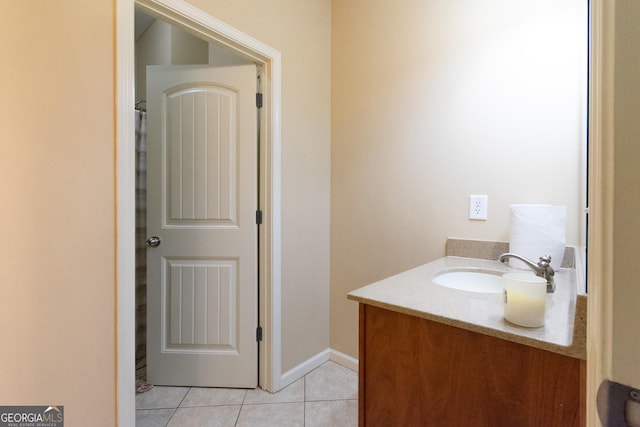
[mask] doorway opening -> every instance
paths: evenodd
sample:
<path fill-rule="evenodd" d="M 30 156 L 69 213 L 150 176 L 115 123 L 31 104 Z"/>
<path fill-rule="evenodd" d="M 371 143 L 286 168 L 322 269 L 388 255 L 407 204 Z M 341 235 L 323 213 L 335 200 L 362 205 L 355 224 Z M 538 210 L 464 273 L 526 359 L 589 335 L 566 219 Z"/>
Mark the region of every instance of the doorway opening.
<path fill-rule="evenodd" d="M 117 358 L 118 410 L 119 424 L 130 425 L 135 418 L 135 241 L 135 151 L 135 123 L 132 109 L 135 103 L 134 28 L 134 9 L 160 20 L 204 41 L 223 52 L 232 52 L 234 57 L 238 57 L 255 64 L 262 69 L 261 81 L 263 96 L 263 107 L 260 111 L 261 132 L 259 197 L 263 220 L 259 235 L 259 254 L 261 266 L 259 273 L 259 325 L 263 328 L 262 340 L 259 344 L 260 353 L 259 386 L 269 391 L 281 389 L 280 284 L 281 247 L 280 236 L 280 116 L 281 94 L 281 56 L 279 52 L 192 6 L 179 0 L 118 0 L 117 5 L 118 28 L 117 33 L 117 169 L 117 219 L 118 223 L 117 276 L 117 339 L 118 353 Z"/>
<path fill-rule="evenodd" d="M 247 262 L 246 256 L 253 258 L 258 250 L 257 231 L 252 231 L 251 218 L 257 210 L 259 165 L 257 159 L 259 132 L 251 131 L 257 123 L 254 88 L 258 85 L 260 69 L 252 62 L 223 47 L 202 40 L 169 24 L 136 10 L 135 14 L 136 184 L 136 392 L 147 390 L 150 377 L 157 381 L 186 382 L 180 385 L 235 386 L 257 384 L 257 372 L 250 381 L 251 373 L 258 370 L 257 355 L 251 349 L 258 325 L 256 301 L 258 260 Z M 149 77 L 156 88 L 168 76 L 187 80 L 199 75 L 197 84 L 182 95 L 172 94 L 165 102 L 182 104 L 180 117 L 168 118 L 167 124 L 179 125 L 180 133 L 163 143 L 158 120 L 173 108 L 159 115 L 159 93 L 154 90 L 147 94 Z M 240 139 L 228 140 L 220 132 L 227 127 L 218 121 L 226 115 L 221 109 L 228 101 L 238 106 L 229 111 L 228 121 L 236 122 L 234 111 L 244 111 L 239 128 L 228 135 Z M 240 263 L 227 258 L 226 272 L 233 265 L 240 269 L 242 280 L 236 281 L 237 273 L 227 277 L 228 282 L 220 283 L 220 261 L 243 247 Z M 179 336 L 166 338 L 175 348 L 157 353 L 164 317 L 175 327 L 166 326 L 167 335 L 178 325 L 182 325 Z M 244 87 L 243 92 L 228 91 L 226 86 L 199 86 L 215 77 L 233 79 L 235 87 Z M 180 267 L 173 265 L 174 274 L 160 274 L 159 265 L 168 254 L 181 257 Z M 159 164 L 159 146 L 167 143 L 166 165 L 173 164 L 165 180 Z M 175 173 L 179 175 L 180 189 L 163 185 Z M 241 367 L 231 370 L 221 368 L 235 359 L 245 360 Z M 190 242 L 178 252 L 177 241 L 187 233 Z M 168 201 L 173 199 L 171 213 L 159 214 Z M 157 244 L 147 246 L 147 237 L 158 234 Z M 174 293 L 180 296 L 180 305 L 171 309 Z M 147 111 L 154 113 L 155 126 L 146 120 Z M 169 314 L 176 309 L 184 316 L 180 321 Z M 167 292 L 167 302 L 159 305 L 159 297 Z M 188 275 L 183 277 L 171 279 L 179 270 Z M 226 203 L 239 202 L 240 212 Z M 185 261 L 197 275 L 187 274 Z M 156 268 L 146 265 L 150 255 Z M 158 371 L 160 360 L 169 366 Z M 161 220 L 168 215 L 173 218 L 169 224 Z M 189 130 L 210 129 L 206 134 Z M 235 344 L 237 339 L 244 343 L 239 350 Z M 199 259 L 185 260 L 196 253 Z M 193 371 L 192 380 L 187 380 L 189 371 Z"/>

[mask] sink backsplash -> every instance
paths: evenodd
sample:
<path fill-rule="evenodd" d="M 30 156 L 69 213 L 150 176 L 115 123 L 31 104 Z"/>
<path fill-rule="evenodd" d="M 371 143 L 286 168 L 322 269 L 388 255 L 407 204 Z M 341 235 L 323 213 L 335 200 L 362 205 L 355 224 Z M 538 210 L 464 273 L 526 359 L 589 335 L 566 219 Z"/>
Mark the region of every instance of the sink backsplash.
<path fill-rule="evenodd" d="M 481 259 L 497 260 L 501 253 L 509 252 L 509 242 L 498 242 L 475 240 L 460 239 L 448 238 L 446 245 L 446 256 L 454 256 Z M 566 245 L 563 259 L 561 265 L 562 268 L 575 268 L 575 247 Z"/>

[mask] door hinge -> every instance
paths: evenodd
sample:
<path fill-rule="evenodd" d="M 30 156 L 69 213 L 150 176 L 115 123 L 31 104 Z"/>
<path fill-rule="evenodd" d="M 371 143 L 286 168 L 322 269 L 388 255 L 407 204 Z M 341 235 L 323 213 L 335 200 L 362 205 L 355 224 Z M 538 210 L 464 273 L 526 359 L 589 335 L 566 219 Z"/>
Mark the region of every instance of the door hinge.
<path fill-rule="evenodd" d="M 256 93 L 256 105 L 258 109 L 262 108 L 263 104 L 263 94 L 261 93 Z"/>
<path fill-rule="evenodd" d="M 261 342 L 262 340 L 262 329 L 259 325 L 256 331 L 256 341 Z"/>
<path fill-rule="evenodd" d="M 262 212 L 261 210 L 257 210 L 256 213 L 256 223 L 257 225 L 261 225 L 263 220 L 262 221 L 263 215 L 262 217 Z"/>

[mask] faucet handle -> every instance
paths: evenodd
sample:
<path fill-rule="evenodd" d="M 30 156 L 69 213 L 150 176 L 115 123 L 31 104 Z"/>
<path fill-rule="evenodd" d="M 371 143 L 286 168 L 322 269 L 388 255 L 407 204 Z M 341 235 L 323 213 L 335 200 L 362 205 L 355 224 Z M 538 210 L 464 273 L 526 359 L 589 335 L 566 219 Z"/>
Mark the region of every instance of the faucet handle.
<path fill-rule="evenodd" d="M 552 257 L 548 255 L 544 255 L 539 258 L 539 263 L 537 264 L 541 267 L 546 267 L 550 265 Z"/>
<path fill-rule="evenodd" d="M 555 291 L 555 283 L 553 278 L 556 273 L 550 265 L 551 260 L 551 256 L 545 255 L 539 258 L 538 266 L 542 271 L 537 275 L 542 275 L 547 281 L 547 292 L 549 293 Z"/>

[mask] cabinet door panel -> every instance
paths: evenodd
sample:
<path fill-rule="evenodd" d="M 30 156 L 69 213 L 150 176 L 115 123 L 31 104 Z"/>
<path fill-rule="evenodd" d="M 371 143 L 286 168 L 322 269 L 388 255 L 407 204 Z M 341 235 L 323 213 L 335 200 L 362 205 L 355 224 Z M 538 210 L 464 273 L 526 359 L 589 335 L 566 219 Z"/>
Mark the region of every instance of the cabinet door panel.
<path fill-rule="evenodd" d="M 360 331 L 360 426 L 423 425 L 443 426 L 456 425 L 485 427 L 514 426 L 580 426 L 582 422 L 580 401 L 584 378 L 580 376 L 585 364 L 580 360 L 435 322 L 367 305 L 361 304 Z"/>

